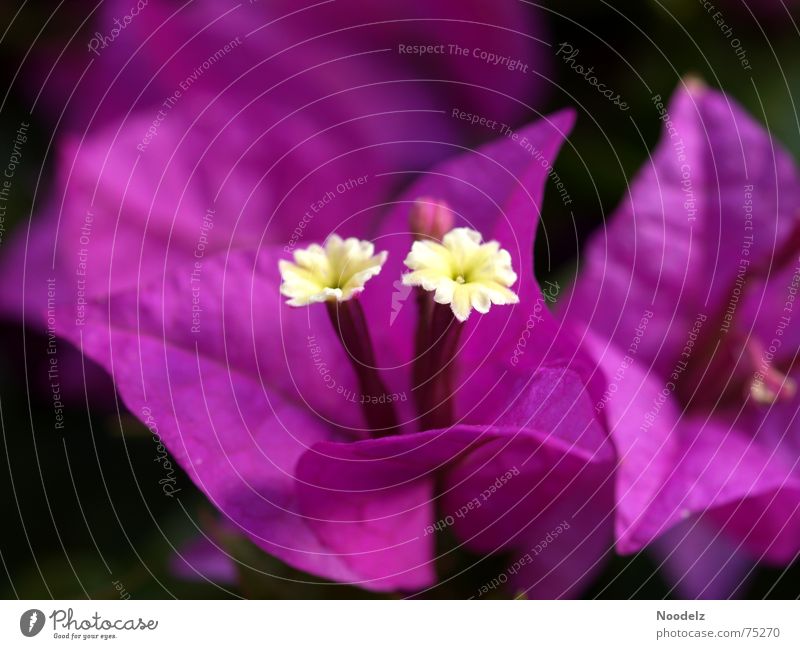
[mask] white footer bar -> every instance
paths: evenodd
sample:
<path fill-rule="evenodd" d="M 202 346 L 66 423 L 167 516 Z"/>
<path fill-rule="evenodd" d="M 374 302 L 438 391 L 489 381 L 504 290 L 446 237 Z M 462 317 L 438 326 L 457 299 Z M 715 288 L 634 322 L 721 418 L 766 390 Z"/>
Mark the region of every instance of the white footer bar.
<path fill-rule="evenodd" d="M 75 601 L 7 601 L 0 603 L 0 647 L 69 646 L 158 647 L 184 647 L 189 641 L 227 649 L 240 646 L 344 648 L 395 648 L 448 646 L 479 647 L 547 647 L 570 646 L 631 648 L 654 647 L 800 647 L 800 601 L 728 601 L 720 602 L 668 601 L 292 601 Z"/>

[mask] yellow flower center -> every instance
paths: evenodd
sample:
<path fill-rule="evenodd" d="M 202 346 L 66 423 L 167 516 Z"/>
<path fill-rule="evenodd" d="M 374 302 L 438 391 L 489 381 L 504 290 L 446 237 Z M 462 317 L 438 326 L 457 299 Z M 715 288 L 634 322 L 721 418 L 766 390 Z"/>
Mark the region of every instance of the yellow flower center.
<path fill-rule="evenodd" d="M 371 242 L 350 238 L 344 240 L 334 233 L 326 240 L 324 247 L 313 243 L 307 249 L 294 251 L 294 263 L 287 260 L 280 260 L 279 267 L 282 279 L 281 294 L 288 297 L 287 304 L 298 307 L 320 302 L 333 301 L 341 302 L 349 300 L 363 290 L 367 281 L 379 273 L 388 256 L 385 251 L 375 255 L 374 246 Z"/>
<path fill-rule="evenodd" d="M 492 305 L 514 304 L 519 301 L 517 295 L 508 288 L 516 282 L 517 276 L 513 270 L 510 254 L 495 241 L 483 243 L 480 233 L 468 228 L 455 228 L 444 236 L 441 243 L 428 240 L 415 241 L 404 263 L 412 272 L 403 275 L 403 285 L 420 286 L 427 291 L 434 291 L 434 301 L 440 304 L 449 304 L 455 317 L 462 322 L 468 318 L 473 308 L 480 313 L 487 313 Z"/>

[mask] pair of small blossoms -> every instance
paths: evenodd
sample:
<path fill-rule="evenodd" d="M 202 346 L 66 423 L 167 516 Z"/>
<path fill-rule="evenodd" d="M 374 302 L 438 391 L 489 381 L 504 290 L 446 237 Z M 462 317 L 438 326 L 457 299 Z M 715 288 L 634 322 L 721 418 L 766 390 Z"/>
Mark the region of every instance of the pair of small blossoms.
<path fill-rule="evenodd" d="M 417 387 L 415 401 L 423 429 L 452 425 L 452 367 L 461 327 L 474 309 L 481 314 L 487 313 L 492 305 L 516 304 L 520 300 L 510 288 L 517 280 L 510 254 L 496 241 L 484 242 L 480 232 L 466 227 L 452 228 L 452 215 L 446 205 L 429 199 L 419 199 L 410 214 L 411 227 L 416 239 L 404 262 L 410 271 L 402 276 L 402 283 L 417 289 L 418 323 L 415 341 L 414 381 Z M 280 260 L 279 265 L 282 281 L 280 292 L 288 298 L 287 304 L 297 308 L 325 302 L 333 326 L 352 363 L 363 395 L 388 393 L 376 365 L 375 355 L 364 312 L 357 298 L 371 278 L 379 274 L 388 256 L 387 252 L 376 253 L 372 242 L 331 234 L 323 245 L 316 244 L 294 252 L 294 261 Z M 399 425 L 392 403 L 367 403 L 364 410 L 370 429 L 387 434 L 395 432 Z"/>
<path fill-rule="evenodd" d="M 495 241 L 483 243 L 481 233 L 461 226 L 445 234 L 441 243 L 432 240 L 416 241 L 404 263 L 413 271 L 402 276 L 403 285 L 420 287 L 433 293 L 436 304 L 449 305 L 457 321 L 463 322 L 468 318 L 473 308 L 480 313 L 487 313 L 492 304 L 501 305 L 518 303 L 517 295 L 508 288 L 515 283 L 518 275 L 513 271 L 510 254 Z M 347 302 L 363 291 L 368 280 L 379 273 L 387 258 L 387 252 L 375 253 L 374 244 L 354 238 L 344 239 L 333 233 L 322 246 L 316 244 L 294 253 L 294 263 L 284 260 L 280 261 L 280 270 L 283 281 L 281 291 L 290 306 L 300 307 L 320 302 Z"/>

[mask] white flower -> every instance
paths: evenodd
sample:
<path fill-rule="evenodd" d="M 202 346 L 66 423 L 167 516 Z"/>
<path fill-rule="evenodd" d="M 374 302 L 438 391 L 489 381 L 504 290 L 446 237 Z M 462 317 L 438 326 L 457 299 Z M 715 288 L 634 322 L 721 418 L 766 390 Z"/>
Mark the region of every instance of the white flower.
<path fill-rule="evenodd" d="M 379 273 L 388 256 L 385 251 L 375 255 L 374 246 L 371 242 L 350 238 L 343 240 L 335 233 L 326 240 L 324 247 L 313 243 L 307 249 L 294 251 L 294 263 L 287 260 L 278 261 L 282 280 L 280 292 L 289 299 L 286 304 L 297 307 L 325 301 L 346 301 L 362 291 L 367 281 Z"/>
<path fill-rule="evenodd" d="M 514 304 L 519 301 L 517 295 L 508 288 L 517 280 L 509 253 L 494 240 L 483 244 L 480 232 L 467 228 L 455 228 L 444 236 L 441 244 L 427 240 L 415 242 L 404 263 L 413 272 L 403 275 L 403 284 L 413 286 L 420 286 L 427 291 L 435 291 L 434 300 L 440 304 L 450 304 L 454 315 L 460 321 L 465 321 L 473 308 L 480 313 L 487 313 L 492 305 Z"/>

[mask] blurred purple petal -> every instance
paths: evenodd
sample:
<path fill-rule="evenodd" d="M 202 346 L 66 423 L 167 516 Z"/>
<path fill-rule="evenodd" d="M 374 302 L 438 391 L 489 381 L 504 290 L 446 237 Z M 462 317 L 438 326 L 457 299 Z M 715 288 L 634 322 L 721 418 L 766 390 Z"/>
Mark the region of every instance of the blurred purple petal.
<path fill-rule="evenodd" d="M 206 535 L 202 534 L 187 542 L 177 550 L 170 559 L 169 566 L 170 571 L 175 577 L 188 581 L 198 582 L 209 581 L 225 585 L 234 586 L 238 583 L 237 569 L 232 557 Z"/>
<path fill-rule="evenodd" d="M 653 551 L 663 563 L 659 566 L 675 589 L 674 594 L 683 599 L 730 599 L 736 597 L 746 584 L 754 568 L 754 560 L 713 525 L 696 516 L 672 528 L 653 543 Z"/>

